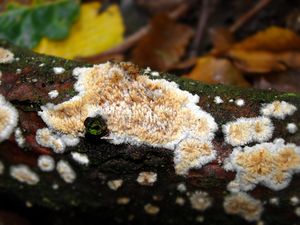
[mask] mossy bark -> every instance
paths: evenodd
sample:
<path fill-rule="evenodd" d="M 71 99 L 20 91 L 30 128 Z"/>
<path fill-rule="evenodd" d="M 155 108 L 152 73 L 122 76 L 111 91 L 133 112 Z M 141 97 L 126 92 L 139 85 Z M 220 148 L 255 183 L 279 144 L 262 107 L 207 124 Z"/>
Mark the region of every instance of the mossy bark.
<path fill-rule="evenodd" d="M 75 80 L 71 73 L 74 68 L 80 66 L 91 66 L 82 63 L 38 54 L 13 46 L 6 42 L 0 40 L 0 46 L 11 50 L 18 60 L 10 64 L 0 64 L 0 69 L 2 73 L 0 93 L 18 109 L 19 115 L 19 126 L 23 131 L 27 143 L 24 148 L 18 147 L 13 136 L 8 140 L 0 143 L 0 157 L 5 166 L 5 172 L 0 176 L 1 208 L 17 211 L 30 220 L 32 224 L 98 224 L 102 223 L 157 224 L 198 224 L 199 216 L 204 216 L 204 224 L 237 224 L 246 223 L 242 218 L 226 214 L 222 206 L 224 198 L 228 193 L 225 186 L 234 179 L 235 173 L 225 171 L 219 161 L 226 159 L 232 150 L 232 146 L 225 143 L 221 129 L 222 124 L 240 117 L 255 117 L 259 115 L 259 110 L 262 103 L 268 103 L 275 100 L 284 100 L 300 108 L 300 94 L 239 88 L 220 85 L 206 85 L 198 82 L 180 78 L 167 74 L 163 74 L 159 77 L 179 83 L 180 88 L 200 96 L 199 105 L 213 116 L 218 124 L 219 129 L 213 142 L 218 154 L 218 159 L 200 169 L 191 170 L 187 177 L 176 175 L 173 164 L 173 154 L 171 150 L 146 146 L 118 145 L 113 145 L 96 137 L 81 138 L 80 143 L 74 147 L 68 147 L 66 153 L 61 155 L 53 154 L 51 150 L 40 146 L 35 141 L 35 133 L 37 129 L 46 126 L 37 114 L 40 106 L 49 102 L 58 103 L 68 99 L 77 94 L 73 88 Z M 266 204 L 262 219 L 267 224 L 290 224 L 299 220 L 289 202 L 290 198 L 294 196 L 300 197 L 300 175 L 296 174 L 287 188 L 276 192 L 258 185 L 250 194 L 263 202 L 267 202 L 271 197 L 278 197 L 280 201 L 279 207 Z M 53 156 L 56 161 L 63 159 L 70 162 L 78 177 L 73 184 L 66 184 L 56 172 L 44 173 L 37 169 L 37 157 L 42 154 L 48 154 Z M 23 185 L 9 176 L 9 167 L 13 164 L 27 164 L 40 176 L 40 182 L 33 186 Z M 295 114 L 284 120 L 273 120 L 275 127 L 273 138 L 283 138 L 287 141 L 300 145 L 300 131 L 290 135 L 286 130 L 286 123 L 292 122 L 300 126 L 300 114 L 298 109 Z M 189 195 L 197 190 L 206 191 L 213 199 L 213 206 L 204 212 L 192 209 L 189 200 Z M 152 171 L 158 174 L 157 182 L 152 186 L 142 186 L 135 181 L 140 171 Z M 88 155 L 91 163 L 87 166 L 79 165 L 71 159 L 70 151 L 82 152 Z M 123 185 L 116 191 L 111 190 L 106 183 L 115 179 L 123 179 Z M 158 207 L 161 211 L 156 215 L 149 215 L 144 210 L 144 206 L 149 203 Z M 245 100 L 245 106 L 239 107 L 229 101 L 240 98 Z M 117 205 L 117 198 L 128 197 L 131 201 L 125 205 Z M 59 91 L 59 96 L 54 99 L 49 99 L 48 92 L 55 89 Z M 66 71 L 60 75 L 55 75 L 52 67 L 63 67 Z M 183 182 L 187 188 L 186 192 L 177 191 L 177 185 Z M 214 96 L 219 96 L 224 100 L 224 104 L 214 104 Z M 175 203 L 178 196 L 186 200 L 182 206 Z M 25 202 L 33 204 L 32 208 L 25 208 Z M 93 129 L 92 135 L 97 134 Z"/>

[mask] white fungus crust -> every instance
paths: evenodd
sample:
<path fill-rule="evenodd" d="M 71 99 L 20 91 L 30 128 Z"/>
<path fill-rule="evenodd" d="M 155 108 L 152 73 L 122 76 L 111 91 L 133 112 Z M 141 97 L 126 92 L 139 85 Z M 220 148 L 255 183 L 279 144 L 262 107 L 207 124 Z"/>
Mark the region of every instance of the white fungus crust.
<path fill-rule="evenodd" d="M 199 96 L 179 89 L 178 85 L 174 82 L 170 82 L 164 79 L 158 79 L 152 80 L 147 76 L 136 73 L 128 72 L 128 67 L 109 63 L 105 63 L 89 68 L 78 68 L 74 69 L 73 74 L 77 80 L 74 86 L 75 90 L 79 93 L 68 101 L 55 105 L 50 103 L 42 107 L 39 114 L 48 127 L 57 133 L 79 137 L 84 135 L 85 131 L 84 121 L 88 117 L 94 117 L 99 115 L 105 119 L 108 127 L 109 133 L 107 140 L 114 144 L 119 144 L 126 143 L 134 145 L 139 145 L 144 144 L 156 147 L 163 147 L 168 149 L 175 150 L 175 154 L 180 154 L 180 149 L 175 149 L 181 141 L 189 138 L 204 142 L 210 143 L 214 137 L 214 133 L 217 129 L 217 125 L 211 115 L 200 108 L 197 104 L 199 101 Z M 180 155 L 176 158 L 182 158 Z M 203 165 L 202 162 L 197 165 Z M 175 163 L 179 162 L 177 159 Z"/>
<path fill-rule="evenodd" d="M 123 184 L 123 180 L 121 179 L 117 179 L 115 180 L 111 180 L 107 182 L 107 184 L 110 189 L 115 191 L 119 189 Z"/>
<path fill-rule="evenodd" d="M 40 169 L 41 170 L 45 172 L 49 172 L 54 170 L 55 168 L 55 162 L 53 158 L 51 156 L 47 155 L 41 155 L 40 157 L 39 155 L 38 162 L 38 166 Z"/>
<path fill-rule="evenodd" d="M 190 202 L 193 209 L 200 211 L 204 211 L 212 205 L 212 200 L 210 196 L 209 196 L 207 192 L 199 191 L 195 191 L 190 197 Z"/>
<path fill-rule="evenodd" d="M 252 142 L 261 142 L 269 140 L 272 136 L 274 128 L 273 124 L 270 119 L 266 117 L 245 118 L 241 117 L 243 118 L 240 118 L 235 121 L 229 122 L 222 126 L 222 129 L 225 137 L 225 141 L 233 146 L 245 145 Z"/>
<path fill-rule="evenodd" d="M 54 67 L 53 70 L 55 74 L 61 74 L 65 72 L 65 69 L 61 67 Z"/>
<path fill-rule="evenodd" d="M 236 101 L 235 99 L 235 104 L 240 107 L 244 106 L 245 105 L 245 101 L 242 99 L 237 99 Z"/>
<path fill-rule="evenodd" d="M 221 98 L 220 96 L 215 96 L 214 101 L 214 103 L 219 104 L 225 103 L 224 102 Z"/>
<path fill-rule="evenodd" d="M 56 169 L 59 174 L 63 180 L 67 183 L 72 183 L 74 182 L 76 178 L 76 174 L 75 172 L 67 161 L 61 160 L 57 163 Z"/>
<path fill-rule="evenodd" d="M 255 199 L 246 193 L 240 192 L 238 193 L 231 194 L 227 196 L 226 195 L 223 205 L 224 208 L 226 213 L 234 215 L 238 215 L 242 217 L 244 219 L 250 222 L 260 220 L 262 212 L 263 212 L 263 206 L 261 202 L 261 201 Z"/>
<path fill-rule="evenodd" d="M 237 171 L 235 180 L 229 183 L 228 190 L 233 192 L 242 191 L 248 191 L 254 189 L 257 184 L 261 184 L 275 191 L 283 189 L 288 186 L 292 178 L 293 174 L 300 172 L 300 148 L 294 144 L 284 144 L 284 139 L 277 139 L 273 142 L 258 144 L 252 147 L 247 147 L 242 148 L 240 147 L 234 148 L 229 158 L 225 160 L 225 164 L 224 169 L 228 171 Z"/>
<path fill-rule="evenodd" d="M 10 51 L 1 47 L 0 48 L 0 63 L 6 64 L 7 63 L 12 63 L 14 60 L 14 54 Z"/>
<path fill-rule="evenodd" d="M 65 135 L 58 133 L 56 134 L 53 132 L 48 128 L 41 128 L 43 129 L 38 129 L 36 132 L 36 140 L 38 144 L 45 147 L 52 148 L 55 153 L 64 153 L 66 146 L 74 146 L 78 144 L 79 142 L 79 138 L 69 135 Z"/>
<path fill-rule="evenodd" d="M 0 142 L 1 142 L 9 138 L 12 133 L 17 125 L 18 119 L 18 113 L 16 109 L 10 103 L 6 101 L 2 95 L 0 93 Z"/>
<path fill-rule="evenodd" d="M 17 180 L 22 183 L 25 183 L 29 185 L 35 185 L 39 182 L 39 178 L 37 174 L 31 170 L 28 166 L 21 164 L 20 165 L 12 166 L 10 168 L 10 175 Z"/>
<path fill-rule="evenodd" d="M 136 181 L 141 185 L 148 186 L 153 186 L 153 185 L 157 180 L 157 173 L 153 172 L 140 172 L 138 177 Z"/>
<path fill-rule="evenodd" d="M 294 123 L 288 123 L 286 129 L 287 129 L 289 133 L 293 134 L 297 132 L 298 128 L 296 124 Z"/>
<path fill-rule="evenodd" d="M 23 148 L 25 144 L 25 139 L 20 128 L 18 128 L 20 127 L 16 128 L 14 133 L 15 135 L 15 139 L 19 147 Z"/>
<path fill-rule="evenodd" d="M 71 152 L 71 157 L 72 155 L 73 160 L 82 165 L 88 165 L 89 163 L 89 159 L 87 155 L 83 153 L 73 152 Z"/>
<path fill-rule="evenodd" d="M 292 116 L 297 109 L 296 106 L 293 105 L 284 101 L 275 101 L 273 102 L 268 104 L 264 104 L 261 109 L 261 114 L 268 117 L 273 117 L 279 119 L 283 119 L 287 116 Z"/>
<path fill-rule="evenodd" d="M 53 99 L 57 97 L 58 97 L 59 93 L 57 90 L 53 90 L 49 92 L 48 95 L 51 99 Z"/>

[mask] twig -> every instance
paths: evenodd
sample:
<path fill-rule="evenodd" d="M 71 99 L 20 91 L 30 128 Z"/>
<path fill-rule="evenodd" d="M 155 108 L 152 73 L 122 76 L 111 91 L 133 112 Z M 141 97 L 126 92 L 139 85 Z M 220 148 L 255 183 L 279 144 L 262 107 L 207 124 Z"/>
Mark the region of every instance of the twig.
<path fill-rule="evenodd" d="M 270 0 L 260 0 L 255 6 L 248 11 L 237 19 L 234 24 L 230 26 L 229 30 L 233 33 L 235 32 L 243 25 L 247 22 L 255 15 L 265 7 L 272 1 Z"/>

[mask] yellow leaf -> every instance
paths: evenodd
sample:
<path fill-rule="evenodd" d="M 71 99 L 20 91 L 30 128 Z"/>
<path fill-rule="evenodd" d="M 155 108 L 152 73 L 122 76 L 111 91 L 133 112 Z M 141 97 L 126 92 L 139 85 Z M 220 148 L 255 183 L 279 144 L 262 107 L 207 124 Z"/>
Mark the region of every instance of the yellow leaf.
<path fill-rule="evenodd" d="M 69 59 L 73 59 L 76 57 L 85 57 L 97 54 L 107 50 L 121 43 L 123 40 L 124 27 L 122 17 L 118 6 L 114 5 L 110 6 L 105 12 L 98 14 L 101 4 L 98 2 L 93 2 L 89 3 L 81 4 L 79 20 L 72 26 L 70 35 L 65 40 L 55 41 L 43 38 L 39 45 L 34 50 L 37 52 L 61 57 Z"/>

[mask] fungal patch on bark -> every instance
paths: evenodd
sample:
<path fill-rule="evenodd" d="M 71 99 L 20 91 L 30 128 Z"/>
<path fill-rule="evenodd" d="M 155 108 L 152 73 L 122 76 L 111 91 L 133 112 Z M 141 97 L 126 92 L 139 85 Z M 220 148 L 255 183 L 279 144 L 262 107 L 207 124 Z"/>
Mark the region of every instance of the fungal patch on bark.
<path fill-rule="evenodd" d="M 253 142 L 261 142 L 269 140 L 272 136 L 274 128 L 273 124 L 270 119 L 266 117 L 244 118 L 240 118 L 235 121 L 229 122 L 222 126 L 222 129 L 225 137 L 225 141 L 233 146 L 245 145 L 246 144 Z"/>
<path fill-rule="evenodd" d="M 160 209 L 158 206 L 153 205 L 149 203 L 148 205 L 147 203 L 144 207 L 145 212 L 150 215 L 157 215 L 155 214 L 159 213 Z"/>
<path fill-rule="evenodd" d="M 14 133 L 15 135 L 15 139 L 17 143 L 20 148 L 23 148 L 25 144 L 25 139 L 20 128 L 18 128 L 20 127 L 16 128 Z"/>
<path fill-rule="evenodd" d="M 42 155 L 38 157 L 38 166 L 40 169 L 41 170 L 45 172 L 49 172 L 54 170 L 55 168 L 55 162 L 53 158 L 51 156 L 47 155 Z"/>
<path fill-rule="evenodd" d="M 56 98 L 59 94 L 60 93 L 56 90 L 53 90 L 49 92 L 48 95 L 51 99 L 52 99 Z"/>
<path fill-rule="evenodd" d="M 129 143 L 127 144 L 138 145 L 144 144 L 155 147 L 163 147 L 168 149 L 175 150 L 176 146 L 182 141 L 188 138 L 192 138 L 204 142 L 209 142 L 213 139 L 217 126 L 213 117 L 198 106 L 199 96 L 180 89 L 178 85 L 174 82 L 170 82 L 164 79 L 156 79 L 152 80 L 148 76 L 139 74 L 133 66 L 128 64 L 119 65 L 110 63 L 105 63 L 89 68 L 78 68 L 74 69 L 73 74 L 77 80 L 74 86 L 75 90 L 80 93 L 67 101 L 56 105 L 49 103 L 42 107 L 39 114 L 48 127 L 57 133 L 71 135 L 75 137 L 84 136 L 85 132 L 84 120 L 89 117 L 102 116 L 106 121 L 109 132 L 107 140 L 114 144 Z M 176 150 L 177 154 L 181 150 Z"/>
<path fill-rule="evenodd" d="M 181 175 L 187 174 L 190 168 L 200 168 L 204 165 L 212 161 L 216 158 L 216 152 L 217 151 L 213 150 L 213 147 L 210 141 L 205 142 L 195 139 L 188 138 L 188 139 L 183 140 L 178 146 L 175 151 L 175 156 L 174 160 L 176 173 L 179 174 L 183 174 Z"/>
<path fill-rule="evenodd" d="M 237 193 L 231 194 L 227 196 L 226 195 L 223 205 L 224 208 L 226 213 L 234 215 L 238 215 L 250 222 L 260 220 L 261 215 L 263 211 L 263 206 L 261 202 L 261 201 L 255 199 L 249 195 L 245 193 L 241 192 Z"/>
<path fill-rule="evenodd" d="M 214 99 L 214 103 L 218 104 L 222 104 L 224 102 L 221 98 L 220 96 L 216 96 Z"/>
<path fill-rule="evenodd" d="M 296 106 L 293 105 L 284 101 L 279 101 L 277 100 L 273 102 L 268 104 L 264 104 L 261 109 L 261 114 L 268 117 L 273 117 L 279 119 L 283 119 L 287 116 L 292 116 L 297 109 Z"/>
<path fill-rule="evenodd" d="M 22 183 L 25 183 L 29 185 L 35 185 L 39 182 L 39 178 L 37 174 L 31 170 L 28 166 L 21 164 L 20 165 L 12 166 L 10 168 L 10 173 L 11 177 L 12 177 Z"/>
<path fill-rule="evenodd" d="M 72 151 L 71 155 L 73 159 L 74 160 L 78 163 L 82 165 L 88 165 L 89 163 L 89 159 L 87 155 L 83 153 L 73 152 Z"/>
<path fill-rule="evenodd" d="M 186 192 L 187 189 L 185 184 L 183 183 L 181 183 L 177 185 L 177 190 L 182 193 Z"/>
<path fill-rule="evenodd" d="M 200 211 L 204 211 L 208 208 L 211 207 L 212 203 L 212 199 L 208 194 L 207 192 L 199 191 L 195 191 L 190 197 L 190 202 L 193 209 Z"/>
<path fill-rule="evenodd" d="M 117 204 L 122 205 L 126 205 L 130 202 L 130 198 L 126 197 L 119 197 L 121 198 L 117 198 Z"/>
<path fill-rule="evenodd" d="M 280 190 L 287 187 L 292 178 L 293 174 L 300 172 L 300 148 L 294 144 L 284 144 L 284 139 L 276 139 L 274 142 L 258 144 L 252 147 L 247 147 L 242 148 L 240 147 L 234 148 L 232 153 L 226 161 L 225 169 L 237 172 L 235 180 L 229 183 L 228 189 L 232 191 L 237 191 L 239 190 L 246 191 L 254 189 L 257 184 L 261 184 L 273 190 Z"/>
<path fill-rule="evenodd" d="M 14 60 L 14 55 L 10 50 L 2 48 L 1 46 L 0 48 L 0 63 L 6 64 L 7 63 L 12 63 Z"/>
<path fill-rule="evenodd" d="M 294 211 L 297 216 L 300 217 L 300 207 L 296 207 Z"/>
<path fill-rule="evenodd" d="M 4 162 L 0 161 L 0 175 L 3 174 L 5 168 L 3 163 Z"/>
<path fill-rule="evenodd" d="M 242 99 L 237 99 L 236 101 L 235 99 L 235 104 L 240 107 L 244 106 L 245 105 L 245 101 Z"/>
<path fill-rule="evenodd" d="M 290 204 L 293 206 L 295 206 L 299 204 L 300 202 L 299 198 L 296 196 L 294 196 L 290 198 Z"/>
<path fill-rule="evenodd" d="M 153 186 L 153 185 L 157 180 L 157 173 L 153 172 L 148 172 L 144 171 L 146 172 L 140 172 L 136 181 L 141 185 L 146 186 Z"/>
<path fill-rule="evenodd" d="M 279 202 L 280 202 L 278 197 L 274 197 L 269 199 L 269 203 L 274 206 L 279 206 Z"/>
<path fill-rule="evenodd" d="M 293 134 L 297 132 L 298 128 L 296 124 L 294 123 L 288 123 L 286 129 L 287 129 L 289 133 Z"/>
<path fill-rule="evenodd" d="M 54 73 L 58 75 L 59 74 L 61 74 L 65 72 L 65 69 L 61 67 L 54 67 L 53 69 Z"/>
<path fill-rule="evenodd" d="M 43 129 L 38 129 L 36 132 L 36 140 L 38 144 L 45 147 L 52 148 L 55 153 L 63 153 L 65 150 L 66 146 L 74 146 L 78 144 L 80 139 L 71 135 L 64 135 L 60 133 L 57 133 L 57 134 L 53 132 L 48 128 L 41 128 Z"/>
<path fill-rule="evenodd" d="M 123 184 L 123 180 L 121 179 L 117 179 L 115 180 L 111 180 L 107 182 L 107 184 L 110 189 L 115 191 L 119 189 Z"/>
<path fill-rule="evenodd" d="M 75 172 L 67 161 L 61 160 L 57 163 L 56 169 L 59 174 L 63 180 L 67 183 L 73 183 L 76 178 L 76 174 Z"/>
<path fill-rule="evenodd" d="M 176 204 L 180 206 L 183 206 L 185 203 L 185 199 L 181 197 L 177 197 L 175 201 Z"/>
<path fill-rule="evenodd" d="M 14 106 L 5 100 L 5 99 L 0 93 L 0 142 L 1 142 L 9 138 L 12 133 L 17 125 L 18 119 L 18 113 Z"/>

